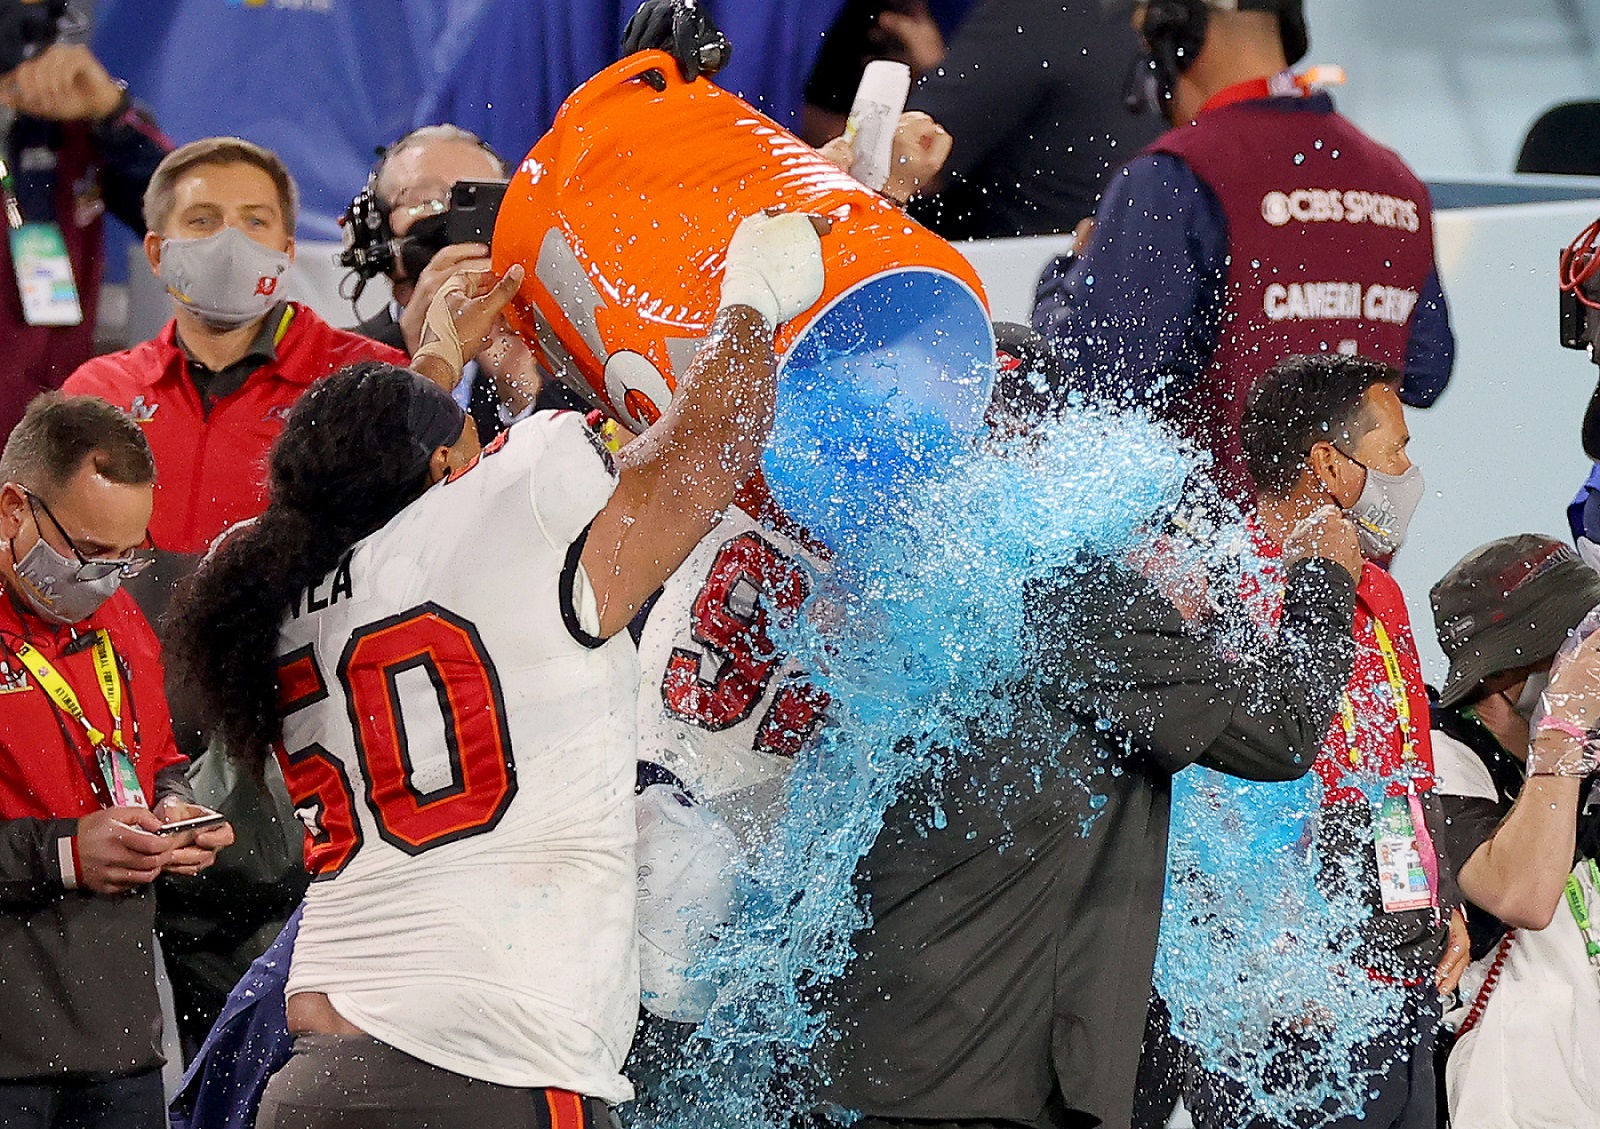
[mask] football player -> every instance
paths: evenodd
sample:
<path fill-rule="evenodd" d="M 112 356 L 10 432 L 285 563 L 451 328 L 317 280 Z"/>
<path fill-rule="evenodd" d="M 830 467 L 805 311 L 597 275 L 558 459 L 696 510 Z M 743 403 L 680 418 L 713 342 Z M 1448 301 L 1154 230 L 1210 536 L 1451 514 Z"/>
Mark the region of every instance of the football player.
<path fill-rule="evenodd" d="M 307 829 L 312 874 L 286 991 L 295 1054 L 268 1086 L 257 1123 L 265 1129 L 363 1124 L 461 1126 L 587 1125 L 633 1093 L 621 1071 L 638 1009 L 633 808 L 637 659 L 623 628 L 709 531 L 756 464 L 772 419 L 774 389 L 773 330 L 820 298 L 824 278 L 817 227 L 805 215 L 751 216 L 733 236 L 714 330 L 661 421 L 614 462 L 576 413 L 542 413 L 514 427 L 480 456 L 466 418 L 447 393 L 522 279 L 521 268 L 440 296 L 413 364 L 425 376 L 379 363 L 353 367 L 317 384 L 298 402 L 272 455 L 270 509 L 219 547 L 174 611 L 173 655 L 231 753 L 257 768 L 276 745 Z"/>

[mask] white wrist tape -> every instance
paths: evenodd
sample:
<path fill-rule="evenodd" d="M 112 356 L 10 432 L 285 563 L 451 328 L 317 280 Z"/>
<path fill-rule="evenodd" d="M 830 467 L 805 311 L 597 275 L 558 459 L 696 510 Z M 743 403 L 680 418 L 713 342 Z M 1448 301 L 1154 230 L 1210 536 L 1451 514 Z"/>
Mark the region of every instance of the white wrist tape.
<path fill-rule="evenodd" d="M 758 270 L 730 263 L 724 277 L 719 310 L 739 304 L 755 309 L 764 319 L 770 329 L 776 329 L 781 319 L 781 307 L 777 296 Z"/>
<path fill-rule="evenodd" d="M 413 364 L 424 357 L 435 357 L 450 365 L 459 376 L 465 364 L 461 340 L 448 306 L 449 296 L 456 294 L 466 295 L 466 284 L 463 276 L 455 275 L 446 281 L 435 295 L 426 312 L 418 349 L 412 355 Z"/>
<path fill-rule="evenodd" d="M 759 214 L 744 218 L 729 243 L 719 309 L 741 304 L 757 310 L 773 329 L 804 312 L 821 297 L 824 287 L 824 268 L 820 238 L 809 216 L 797 213 Z"/>

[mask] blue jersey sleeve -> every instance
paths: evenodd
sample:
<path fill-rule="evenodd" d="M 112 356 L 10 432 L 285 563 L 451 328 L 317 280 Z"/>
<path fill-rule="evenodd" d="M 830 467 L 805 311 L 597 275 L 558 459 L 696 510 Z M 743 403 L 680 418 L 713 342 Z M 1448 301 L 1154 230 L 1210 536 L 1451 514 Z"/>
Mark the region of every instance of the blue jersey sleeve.
<path fill-rule="evenodd" d="M 1455 353 L 1455 339 L 1436 266 L 1425 281 L 1413 319 L 1404 367 L 1400 397 L 1408 406 L 1430 407 L 1445 389 L 1452 373 Z"/>
<path fill-rule="evenodd" d="M 1139 156 L 1114 175 L 1099 208 L 1090 247 L 1082 257 L 1058 259 L 1047 268 L 1037 288 L 1033 320 L 1035 329 L 1052 341 L 1067 366 L 1072 387 L 1102 399 L 1145 402 L 1159 392 L 1182 392 L 1195 385 L 1215 350 L 1223 302 L 1227 252 L 1227 228 L 1219 202 L 1183 161 L 1166 153 Z"/>

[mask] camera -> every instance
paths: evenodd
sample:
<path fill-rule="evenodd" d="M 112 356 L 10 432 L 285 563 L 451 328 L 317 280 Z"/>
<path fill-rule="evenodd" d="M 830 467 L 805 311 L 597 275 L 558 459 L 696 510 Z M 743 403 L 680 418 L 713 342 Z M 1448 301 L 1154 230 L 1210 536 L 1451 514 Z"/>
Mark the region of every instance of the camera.
<path fill-rule="evenodd" d="M 449 210 L 445 214 L 445 236 L 447 245 L 466 243 L 490 244 L 499 208 L 508 186 L 508 182 L 499 180 L 460 180 L 452 186 Z"/>
<path fill-rule="evenodd" d="M 1600 364 L 1596 348 L 1600 343 L 1600 245 L 1600 218 L 1586 227 L 1559 255 L 1559 324 L 1560 342 L 1563 347 L 1578 350 L 1589 350 L 1591 359 Z"/>
<path fill-rule="evenodd" d="M 338 264 L 353 271 L 363 286 L 367 279 L 386 274 L 415 279 L 438 251 L 449 245 L 476 242 L 490 244 L 498 212 L 509 182 L 498 180 L 460 180 L 451 187 L 448 209 L 417 221 L 405 237 L 396 237 L 390 228 L 387 211 L 376 195 L 375 173 L 347 208 L 340 222 L 346 244 L 337 257 Z"/>
<path fill-rule="evenodd" d="M 7 73 L 50 47 L 66 32 L 70 30 L 75 21 L 66 0 L 36 0 L 30 3 L 23 0 L 0 0 L 0 74 Z"/>

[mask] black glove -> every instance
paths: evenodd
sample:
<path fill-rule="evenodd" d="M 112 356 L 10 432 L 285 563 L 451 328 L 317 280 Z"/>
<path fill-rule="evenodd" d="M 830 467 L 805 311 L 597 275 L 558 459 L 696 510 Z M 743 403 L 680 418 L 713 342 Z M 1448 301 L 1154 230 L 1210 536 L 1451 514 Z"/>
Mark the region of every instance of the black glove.
<path fill-rule="evenodd" d="M 621 51 L 624 56 L 650 49 L 665 50 L 675 58 L 685 82 L 702 75 L 709 77 L 722 69 L 731 57 L 731 44 L 717 28 L 699 0 L 644 0 L 625 28 Z"/>

